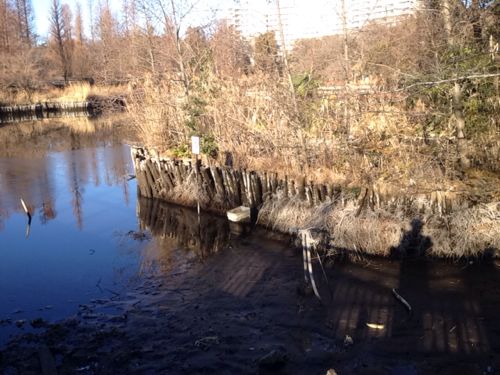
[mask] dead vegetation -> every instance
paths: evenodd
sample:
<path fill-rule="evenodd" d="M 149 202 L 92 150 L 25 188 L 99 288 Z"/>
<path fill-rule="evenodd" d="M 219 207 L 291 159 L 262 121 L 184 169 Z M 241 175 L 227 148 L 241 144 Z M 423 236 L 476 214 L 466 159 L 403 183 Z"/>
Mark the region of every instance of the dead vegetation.
<path fill-rule="evenodd" d="M 28 92 L 24 90 L 0 90 L 0 105 L 24 105 L 34 103 L 54 102 L 58 103 L 91 101 L 97 98 L 123 98 L 127 90 L 127 85 L 121 85 L 114 86 L 106 85 L 91 85 L 88 83 L 81 82 L 69 84 L 63 88 L 48 87 L 49 86 Z"/>
<path fill-rule="evenodd" d="M 221 71 L 217 44 L 198 30 L 195 50 L 189 38 L 177 38 L 179 68 L 160 75 L 148 75 L 131 86 L 132 103 L 129 112 L 144 144 L 157 148 L 161 155 L 190 157 L 190 136 L 201 135 L 203 156 L 206 163 L 225 164 L 229 159 L 234 167 L 258 171 L 271 171 L 296 182 L 303 180 L 310 186 L 322 183 L 337 185 L 342 193 L 337 198 L 312 204 L 301 195 L 278 193 L 264 201 L 259 217 L 260 223 L 285 232 L 313 226 L 329 233 L 332 248 L 379 255 L 406 253 L 456 257 L 476 256 L 498 250 L 500 183 L 500 131 L 498 78 L 498 56 L 487 49 L 487 42 L 499 38 L 498 28 L 493 21 L 497 7 L 477 8 L 478 3 L 450 2 L 453 12 L 434 2 L 424 2 L 422 10 L 393 24 L 369 24 L 363 29 L 325 38 L 297 42 L 290 56 L 291 78 L 272 35 L 266 33 L 257 38 L 252 52 L 256 63 L 232 69 L 226 63 Z M 241 46 L 240 52 L 245 50 L 242 38 L 232 33 L 232 46 Z"/>
<path fill-rule="evenodd" d="M 338 202 L 324 203 L 316 207 L 311 207 L 304 202 L 295 199 L 283 198 L 265 202 L 259 216 L 259 222 L 273 229 L 289 233 L 294 228 L 307 228 L 314 227 L 328 234 L 329 242 L 327 248 L 331 254 L 346 254 L 350 256 L 366 254 L 382 256 L 399 255 L 422 255 L 440 257 L 462 258 L 486 256 L 498 256 L 497 252 L 500 247 L 500 203 L 482 204 L 471 208 L 455 211 L 442 215 L 435 213 L 418 217 L 405 215 L 400 205 L 395 209 L 390 207 L 365 210 L 358 215 L 359 207 L 355 201 L 350 201 L 345 204 Z"/>

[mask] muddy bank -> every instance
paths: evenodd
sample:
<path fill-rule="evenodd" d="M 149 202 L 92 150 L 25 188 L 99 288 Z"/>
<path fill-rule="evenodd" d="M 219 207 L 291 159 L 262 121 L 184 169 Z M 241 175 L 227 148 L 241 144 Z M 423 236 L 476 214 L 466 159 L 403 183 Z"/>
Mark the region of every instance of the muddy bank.
<path fill-rule="evenodd" d="M 182 246 L 189 236 L 173 230 L 188 222 L 175 220 L 140 221 L 147 233 L 155 233 L 140 238 L 147 244 L 143 255 L 142 282 L 125 295 L 83 305 L 77 315 L 61 323 L 50 325 L 44 334 L 21 336 L 2 348 L 0 354 L 0 371 L 7 373 L 41 373 L 41 364 L 62 374 L 163 373 L 261 373 L 324 374 L 332 367 L 342 374 L 414 374 L 418 373 L 469 374 L 491 373 L 500 368 L 500 326 L 496 318 L 500 307 L 498 264 L 492 263 L 469 263 L 455 264 L 422 260 L 361 260 L 356 263 L 331 260 L 326 270 L 328 284 L 317 269 L 317 278 L 324 303 L 320 304 L 308 290 L 303 288 L 302 261 L 299 250 L 261 230 L 242 237 L 235 233 L 218 234 L 222 246 L 196 251 L 200 243 L 188 242 L 193 248 Z M 412 314 L 392 295 L 394 287 L 412 306 Z M 154 210 L 169 211 L 169 207 L 161 203 Z M 146 217 L 154 211 L 143 209 L 140 217 Z"/>

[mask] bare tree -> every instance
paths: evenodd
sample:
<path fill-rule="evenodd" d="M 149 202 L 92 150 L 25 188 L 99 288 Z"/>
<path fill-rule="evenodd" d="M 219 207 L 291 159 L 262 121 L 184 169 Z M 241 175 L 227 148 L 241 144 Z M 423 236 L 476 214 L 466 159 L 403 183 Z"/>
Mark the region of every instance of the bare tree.
<path fill-rule="evenodd" d="M 87 4 L 89 17 L 89 25 L 91 40 L 93 43 L 95 40 L 95 32 L 96 26 L 95 15 L 94 0 L 87 0 Z"/>
<path fill-rule="evenodd" d="M 250 71 L 250 46 L 242 37 L 235 27 L 230 25 L 225 21 L 221 21 L 217 26 L 209 41 L 212 52 L 215 72 L 221 77 L 231 77 L 235 78 Z"/>
<path fill-rule="evenodd" d="M 167 50 L 171 46 L 173 46 L 173 53 L 170 57 L 174 62 L 179 76 L 179 80 L 183 87 L 185 96 L 188 97 L 190 93 L 192 78 L 187 65 L 187 45 L 184 41 L 182 34 L 184 30 L 186 18 L 190 15 L 194 8 L 196 3 L 192 1 L 164 0 L 156 0 L 152 1 L 140 0 L 141 7 L 148 16 L 153 20 L 159 23 L 164 31 L 166 46 Z"/>
<path fill-rule="evenodd" d="M 464 132 L 466 123 L 463 111 L 464 104 L 462 98 L 463 87 L 461 85 L 459 81 L 455 81 L 451 90 L 452 106 L 455 125 L 455 130 L 457 141 L 457 151 L 460 163 L 463 169 L 466 169 L 470 167 L 470 161 L 467 156 L 466 145 L 466 140 Z M 458 42 L 454 34 L 453 25 L 452 12 L 453 10 L 451 0 L 443 0 L 441 7 L 441 11 L 443 20 L 444 28 L 446 32 L 446 37 L 449 48 L 453 48 L 457 46 Z M 457 76 L 458 72 L 454 75 Z"/>
<path fill-rule="evenodd" d="M 11 10 L 7 1 L 8 0 L 0 0 L 0 48 L 2 52 L 9 51 L 10 47 L 10 20 L 12 19 L 12 15 Z"/>
<path fill-rule="evenodd" d="M 275 0 L 277 9 L 279 30 L 281 46 L 281 54 L 288 81 L 290 93 L 291 94 L 294 107 L 294 109 L 297 113 L 297 105 L 294 85 L 293 83 L 291 71 L 289 65 L 287 48 L 284 33 L 281 11 L 280 2 L 279 0 Z"/>
<path fill-rule="evenodd" d="M 70 40 L 66 39 L 72 34 L 68 30 L 69 25 L 64 24 L 68 17 L 63 11 L 63 8 L 59 0 L 52 0 L 50 19 L 50 31 L 54 41 L 54 47 L 59 60 L 63 76 L 65 82 L 67 82 L 71 74 L 71 62 L 68 55 L 68 51 Z"/>
<path fill-rule="evenodd" d="M 259 35 L 255 38 L 254 53 L 255 66 L 260 70 L 264 72 L 271 73 L 276 73 L 281 74 L 282 68 L 278 54 L 278 45 L 275 36 L 274 32 L 270 31 Z"/>
<path fill-rule="evenodd" d="M 84 29 L 82 15 L 82 10 L 81 3 L 77 1 L 76 8 L 76 12 L 74 20 L 74 27 L 76 40 L 77 44 L 82 45 L 84 42 Z"/>
<path fill-rule="evenodd" d="M 96 68 L 95 75 L 106 82 L 110 82 L 120 78 L 122 70 L 121 59 L 121 52 L 119 46 L 119 37 L 118 22 L 113 15 L 108 0 L 103 3 L 100 3 L 96 30 L 96 39 L 94 45 L 94 49 L 96 61 Z"/>
<path fill-rule="evenodd" d="M 20 38 L 25 45 L 31 46 L 33 42 L 33 31 L 32 33 L 33 25 L 33 13 L 31 4 L 31 0 L 15 0 L 16 13 L 18 33 Z"/>

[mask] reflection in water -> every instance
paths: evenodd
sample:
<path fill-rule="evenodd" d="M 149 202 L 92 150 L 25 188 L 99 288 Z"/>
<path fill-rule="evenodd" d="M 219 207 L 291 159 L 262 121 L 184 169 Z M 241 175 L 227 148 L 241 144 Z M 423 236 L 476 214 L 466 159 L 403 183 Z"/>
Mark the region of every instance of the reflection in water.
<path fill-rule="evenodd" d="M 135 186 L 135 181 L 126 181 L 129 174 L 133 172 L 129 147 L 124 145 L 119 127 L 111 128 L 105 123 L 91 123 L 87 121 L 74 123 L 23 123 L 0 127 L 0 321 L 32 320 L 37 318 L 58 319 L 78 311 L 78 305 L 96 298 L 107 298 L 121 292 L 136 274 L 140 263 L 139 250 L 143 245 L 123 236 L 117 239 L 116 233 L 126 233 L 137 228 L 134 196 L 129 193 Z M 18 332 L 14 323 L 0 326 L 0 344 L 11 334 Z M 22 198 L 33 218 L 27 237 L 27 216 L 21 202 Z"/>
<path fill-rule="evenodd" d="M 357 343 L 373 343 L 374 353 L 393 353 L 397 356 L 429 357 L 434 356 L 453 355 L 455 359 L 465 355 L 484 355 L 492 352 L 498 345 L 498 335 L 490 333 L 495 331 L 495 294 L 487 299 L 480 296 L 485 284 L 488 293 L 495 293 L 499 281 L 497 269 L 490 264 L 483 264 L 475 268 L 435 260 L 426 260 L 418 257 L 399 260 L 372 260 L 366 263 L 339 262 L 327 271 L 332 291 L 330 298 L 325 298 L 324 305 L 320 307 L 313 296 L 294 297 L 293 301 L 299 304 L 300 324 L 291 323 L 290 331 L 298 330 L 297 342 L 306 353 L 313 347 L 315 338 L 330 335 L 342 340 L 348 335 Z M 140 199 L 137 207 L 141 229 L 150 231 L 154 238 L 143 259 L 142 272 L 149 273 L 158 261 L 163 268 L 159 273 L 181 289 L 196 279 L 197 286 L 206 285 L 210 298 L 220 298 L 220 302 L 238 306 L 250 296 L 257 298 L 249 303 L 256 303 L 269 282 L 283 272 L 296 273 L 296 279 L 282 284 L 274 291 L 276 300 L 293 292 L 301 276 L 301 261 L 298 250 L 292 258 L 285 245 L 278 245 L 268 242 L 258 232 L 243 241 L 232 241 L 226 219 L 203 215 L 199 232 L 196 211 L 149 199 Z M 393 287 L 412 305 L 413 315 L 410 319 L 406 309 L 392 294 Z M 411 242 L 420 236 L 420 223 L 414 223 L 412 230 L 405 236 L 405 240 Z M 198 300 L 198 293 L 187 293 L 193 300 L 184 295 L 186 303 L 201 304 L 208 302 Z M 185 259 L 194 253 L 204 261 L 186 264 Z M 323 280 L 322 295 L 329 296 L 326 285 Z M 425 248 L 420 248 L 411 253 L 421 253 Z"/>
<path fill-rule="evenodd" d="M 421 257 L 432 244 L 430 239 L 423 237 L 421 233 L 423 223 L 413 220 L 410 230 L 403 237 L 404 244 L 403 248 L 408 249 L 406 256 L 399 260 L 376 260 L 367 264 L 351 263 L 336 264 L 329 274 L 333 291 L 331 300 L 327 304 L 327 311 L 323 318 L 336 337 L 342 338 L 349 334 L 356 341 L 378 339 L 380 352 L 414 353 L 483 354 L 491 352 L 492 348 L 486 316 L 493 313 L 491 303 L 479 298 L 481 285 L 485 283 L 494 284 L 499 281 L 498 270 L 487 262 L 477 267 L 476 271 L 469 270 L 469 265 L 457 264 Z M 409 317 L 405 308 L 391 293 L 393 287 L 412 305 L 413 315 Z M 325 285 L 323 294 L 327 295 Z M 473 274 L 476 280 L 470 279 Z"/>
<path fill-rule="evenodd" d="M 131 137 L 130 130 L 124 126 L 120 126 L 121 118 L 102 118 L 92 119 L 84 117 L 82 118 L 53 120 L 49 119 L 34 122 L 30 122 L 0 126 L 0 157 L 21 156 L 40 156 L 52 151 L 60 151 L 98 146 L 121 143 L 123 139 Z"/>
<path fill-rule="evenodd" d="M 0 231 L 5 220 L 13 213 L 22 211 L 20 199 L 24 200 L 43 225 L 57 217 L 56 193 L 55 188 L 60 178 L 67 178 L 67 189 L 71 194 L 71 204 L 74 217 L 79 228 L 83 229 L 83 186 L 92 181 L 97 188 L 103 180 L 108 186 L 119 184 L 123 187 L 123 193 L 127 204 L 129 200 L 128 185 L 123 177 L 130 173 L 130 157 L 128 149 L 121 147 L 122 132 L 118 126 L 112 127 L 111 122 L 102 120 L 92 121 L 88 117 L 64 122 L 46 121 L 16 124 L 0 127 Z M 64 158 L 54 157 L 53 151 L 61 151 Z"/>
<path fill-rule="evenodd" d="M 304 323 L 305 336 L 312 336 L 318 328 L 317 321 L 324 321 L 320 326 L 320 334 L 324 334 L 325 325 L 334 336 L 342 339 L 347 335 L 353 337 L 355 342 L 376 340 L 380 352 L 448 354 L 463 355 L 488 353 L 494 348 L 488 335 L 491 329 L 484 317 L 491 313 L 491 305 L 478 298 L 478 286 L 486 281 L 493 284 L 498 281 L 498 271 L 486 264 L 480 266 L 481 271 L 471 271 L 459 265 L 439 261 L 405 258 L 401 260 L 378 260 L 367 263 L 339 263 L 327 271 L 332 289 L 331 298 L 326 298 L 325 305 L 319 308 L 315 301 L 306 302 L 306 308 L 312 316 L 309 323 Z M 145 198 L 139 198 L 137 208 L 141 230 L 151 232 L 155 240 L 143 253 L 142 270 L 145 274 L 155 271 L 155 267 L 161 266 L 160 273 L 167 277 L 172 274 L 189 274 L 198 280 L 205 280 L 211 289 L 242 300 L 253 293 L 257 295 L 263 283 L 271 277 L 277 268 L 276 258 L 271 256 L 273 249 L 258 232 L 249 238 L 252 248 L 249 252 L 241 248 L 239 241 L 232 241 L 229 225 L 225 219 L 202 214 L 199 227 L 196 211 Z M 299 256 L 291 258 L 281 253 L 279 267 L 289 267 L 297 273 L 297 283 L 300 279 L 301 261 Z M 412 305 L 413 315 L 410 319 L 406 309 L 392 294 L 393 287 Z M 420 223 L 414 223 L 412 230 L 404 237 L 410 242 L 420 236 Z M 203 260 L 203 264 L 195 268 L 182 260 L 192 255 Z M 279 294 L 296 287 L 284 284 Z M 322 284 L 322 295 L 328 296 L 327 285 Z M 413 253 L 420 253 L 426 249 L 420 248 Z M 304 346 L 311 345 L 306 338 Z"/>
<path fill-rule="evenodd" d="M 141 230 L 147 230 L 153 234 L 162 245 L 161 247 L 165 247 L 165 241 L 178 247 L 193 252 L 198 258 L 202 259 L 218 252 L 228 244 L 230 239 L 229 225 L 226 219 L 202 212 L 199 218 L 195 210 L 173 205 L 158 200 L 139 197 L 137 201 L 137 211 L 140 223 Z"/>

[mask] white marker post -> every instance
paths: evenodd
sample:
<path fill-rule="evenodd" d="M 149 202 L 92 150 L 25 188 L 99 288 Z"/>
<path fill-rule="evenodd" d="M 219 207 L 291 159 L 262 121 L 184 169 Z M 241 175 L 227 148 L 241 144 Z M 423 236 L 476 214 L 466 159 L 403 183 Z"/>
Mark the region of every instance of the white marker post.
<path fill-rule="evenodd" d="M 198 160 L 198 156 L 200 153 L 200 137 L 198 136 L 193 136 L 191 137 L 192 147 L 192 153 L 196 155 L 196 160 Z"/>
<path fill-rule="evenodd" d="M 192 153 L 197 156 L 195 156 L 196 163 L 195 168 L 195 170 L 197 174 L 197 184 L 199 181 L 200 176 L 198 175 L 200 166 L 199 163 L 199 159 L 198 157 L 200 153 L 200 137 L 198 136 L 193 136 L 191 137 L 192 149 Z M 198 185 L 197 196 L 197 205 L 198 221 L 200 221 L 200 206 L 199 191 L 199 187 Z"/>

